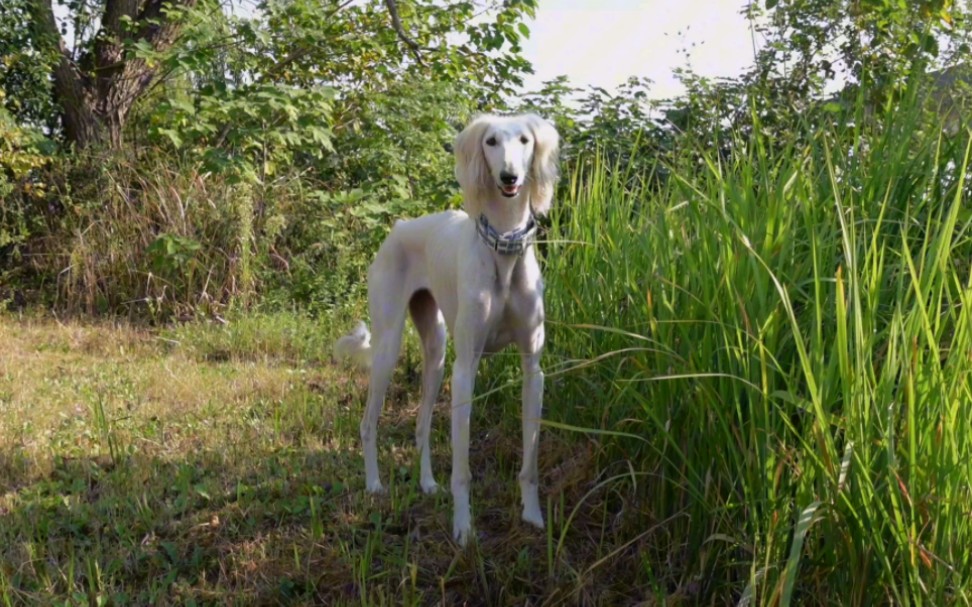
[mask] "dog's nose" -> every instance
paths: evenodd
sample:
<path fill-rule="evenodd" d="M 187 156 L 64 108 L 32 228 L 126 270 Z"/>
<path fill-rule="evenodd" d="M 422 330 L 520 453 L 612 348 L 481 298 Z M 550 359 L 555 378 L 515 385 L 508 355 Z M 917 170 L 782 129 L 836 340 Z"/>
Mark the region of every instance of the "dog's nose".
<path fill-rule="evenodd" d="M 505 171 L 501 171 L 500 176 L 500 181 L 505 185 L 514 185 L 517 180 L 517 175 Z"/>

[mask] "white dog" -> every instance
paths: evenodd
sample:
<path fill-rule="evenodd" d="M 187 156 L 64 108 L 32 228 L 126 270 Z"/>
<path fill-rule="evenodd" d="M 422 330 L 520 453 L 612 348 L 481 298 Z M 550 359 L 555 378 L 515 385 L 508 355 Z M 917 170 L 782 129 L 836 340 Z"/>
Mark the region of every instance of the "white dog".
<path fill-rule="evenodd" d="M 447 328 L 454 337 L 455 357 L 452 381 L 451 439 L 453 458 L 451 488 L 454 502 L 453 531 L 456 541 L 465 546 L 471 531 L 469 451 L 471 406 L 479 358 L 515 343 L 521 353 L 523 378 L 522 401 L 523 461 L 519 477 L 524 521 L 543 528 L 543 520 L 538 494 L 537 454 L 544 378 L 540 365 L 544 336 L 543 282 L 532 243 L 536 229 L 534 216 L 548 212 L 556 185 L 559 137 L 552 125 L 535 115 L 477 117 L 455 139 L 456 175 L 463 194 L 465 211 L 447 211 L 397 223 L 379 250 L 368 274 L 369 305 L 374 341 L 363 324 L 335 344 L 335 355 L 371 365 L 369 393 L 360 430 L 364 454 L 367 491 L 382 492 L 378 464 L 376 431 L 380 411 L 399 353 L 407 308 L 421 338 L 424 356 L 422 394 L 415 439 L 420 455 L 420 485 L 427 494 L 438 490 L 431 468 L 429 440 L 432 410 L 443 378 Z"/>

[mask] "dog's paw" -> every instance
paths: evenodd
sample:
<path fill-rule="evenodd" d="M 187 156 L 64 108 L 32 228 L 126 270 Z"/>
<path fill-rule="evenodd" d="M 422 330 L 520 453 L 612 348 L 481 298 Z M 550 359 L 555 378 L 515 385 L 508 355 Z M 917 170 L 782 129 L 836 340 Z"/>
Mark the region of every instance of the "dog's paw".
<path fill-rule="evenodd" d="M 522 520 L 527 523 L 540 529 L 544 529 L 544 522 L 542 514 L 538 506 L 535 505 L 531 508 L 524 507 L 522 514 Z"/>
<path fill-rule="evenodd" d="M 458 544 L 462 547 L 467 546 L 471 533 L 471 525 L 468 517 L 456 516 L 454 517 L 453 532 L 453 537 Z"/>
<path fill-rule="evenodd" d="M 385 493 L 385 489 L 382 484 L 378 479 L 374 481 L 368 482 L 366 484 L 366 490 L 369 494 L 378 495 Z"/>
<path fill-rule="evenodd" d="M 521 482 L 522 508 L 522 520 L 543 530 L 544 522 L 536 483 Z"/>
<path fill-rule="evenodd" d="M 462 529 L 454 528 L 453 536 L 454 540 L 458 543 L 460 547 L 464 548 L 468 545 L 469 539 L 471 535 L 471 528 L 467 527 L 468 528 Z"/>
<path fill-rule="evenodd" d="M 421 488 L 424 494 L 431 495 L 437 493 L 439 489 L 438 485 L 434 479 L 425 479 L 420 482 Z"/>

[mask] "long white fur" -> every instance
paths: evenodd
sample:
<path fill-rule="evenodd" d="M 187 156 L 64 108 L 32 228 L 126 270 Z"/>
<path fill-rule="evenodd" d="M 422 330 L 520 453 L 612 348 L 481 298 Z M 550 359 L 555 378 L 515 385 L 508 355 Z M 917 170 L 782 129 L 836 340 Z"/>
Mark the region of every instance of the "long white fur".
<path fill-rule="evenodd" d="M 429 438 L 432 411 L 444 373 L 446 329 L 453 335 L 456 357 L 453 367 L 451 421 L 453 521 L 454 538 L 465 546 L 471 533 L 469 452 L 471 411 L 476 371 L 481 357 L 513 344 L 520 350 L 523 375 L 522 406 L 523 461 L 519 476 L 523 520 L 540 528 L 544 525 L 538 494 L 537 454 L 544 380 L 540 362 L 544 341 L 543 282 L 534 249 L 530 247 L 520 256 L 503 255 L 486 247 L 476 232 L 475 221 L 482 213 L 500 234 L 527 225 L 531 214 L 542 215 L 549 210 L 556 184 L 559 137 L 553 126 L 534 114 L 503 117 L 488 115 L 478 116 L 459 134 L 455 142 L 456 174 L 463 193 L 465 211 L 448 211 L 397 222 L 376 255 L 368 274 L 369 305 L 373 332 L 371 341 L 364 324 L 335 344 L 335 356 L 352 359 L 371 368 L 368 399 L 360 429 L 364 455 L 367 491 L 383 492 L 378 466 L 376 429 L 381 408 L 399 353 L 406 313 L 410 312 L 423 344 L 422 398 L 417 421 L 416 443 L 420 456 L 420 485 L 427 494 L 438 490 L 431 468 Z"/>

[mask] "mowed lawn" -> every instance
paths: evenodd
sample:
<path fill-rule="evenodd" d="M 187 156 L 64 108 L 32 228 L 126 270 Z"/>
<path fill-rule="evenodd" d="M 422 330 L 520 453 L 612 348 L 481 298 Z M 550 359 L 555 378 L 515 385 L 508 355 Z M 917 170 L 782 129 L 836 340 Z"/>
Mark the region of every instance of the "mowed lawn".
<path fill-rule="evenodd" d="M 595 444 L 577 436 L 545 430 L 540 461 L 549 528 L 544 533 L 520 523 L 516 480 L 520 446 L 518 404 L 476 408 L 472 444 L 473 502 L 477 542 L 465 552 L 452 542 L 449 492 L 427 497 L 418 490 L 413 441 L 420 363 L 414 341 L 408 343 L 380 423 L 381 463 L 388 494 L 377 498 L 364 494 L 357 433 L 367 377 L 331 363 L 329 344 L 337 329 L 285 314 L 244 318 L 227 324 L 194 324 L 159 330 L 0 315 L 0 604 L 616 604 L 642 601 L 654 591 L 637 588 L 640 537 L 630 535 L 631 526 L 651 523 L 636 501 L 597 485 Z M 440 485 L 448 488 L 449 460 L 446 380 L 434 421 L 433 462 Z"/>

